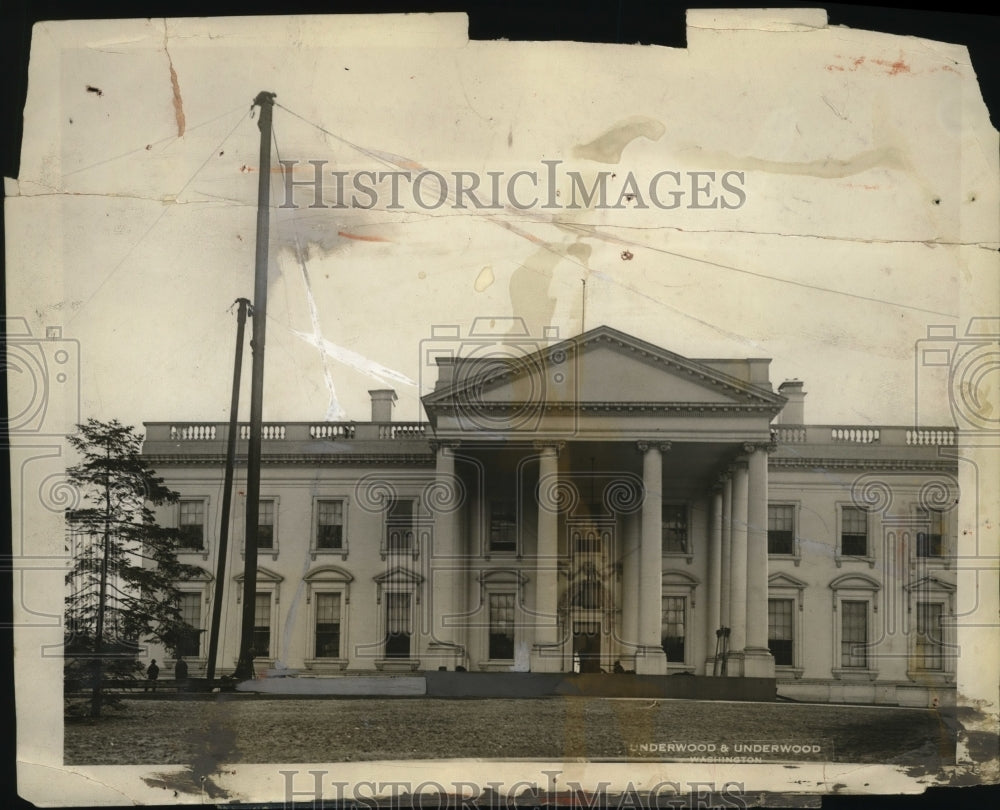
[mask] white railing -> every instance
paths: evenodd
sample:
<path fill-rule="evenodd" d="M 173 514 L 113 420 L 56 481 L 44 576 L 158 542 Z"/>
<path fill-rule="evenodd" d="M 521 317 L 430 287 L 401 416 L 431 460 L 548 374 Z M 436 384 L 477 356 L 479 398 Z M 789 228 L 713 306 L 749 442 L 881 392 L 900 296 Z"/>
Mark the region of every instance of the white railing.
<path fill-rule="evenodd" d="M 170 425 L 170 439 L 177 441 L 208 441 L 216 439 L 217 431 L 217 426 L 213 424 L 191 424 L 187 425 Z"/>
<path fill-rule="evenodd" d="M 338 440 L 422 440 L 428 437 L 428 427 L 425 423 L 415 422 L 383 423 L 355 422 L 290 422 L 286 423 L 266 423 L 262 425 L 261 439 L 270 442 L 289 442 L 319 440 L 333 441 Z M 225 443 L 229 434 L 228 423 L 147 423 L 146 441 L 202 442 L 215 441 Z M 238 427 L 237 438 L 246 442 L 250 436 L 250 425 L 242 422 Z"/>
<path fill-rule="evenodd" d="M 403 423 L 388 423 L 379 425 L 378 439 L 420 439 L 425 437 L 426 425 L 422 423 L 405 422 Z"/>
<path fill-rule="evenodd" d="M 284 440 L 287 427 L 283 424 L 263 424 L 261 430 L 261 436 L 262 440 Z M 250 425 L 244 424 L 240 426 L 240 438 L 247 441 L 250 437 Z"/>
<path fill-rule="evenodd" d="M 779 425 L 771 427 L 771 439 L 779 444 L 918 446 L 932 447 L 957 445 L 957 434 L 954 428 L 925 428 L 818 425 Z M 262 424 L 262 440 L 269 441 L 351 440 L 420 440 L 428 438 L 427 423 L 413 422 L 384 423 L 323 422 L 288 422 Z M 147 423 L 147 441 L 198 442 L 225 441 L 228 434 L 228 423 Z M 249 440 L 249 425 L 244 423 L 239 426 L 239 439 Z"/>
<path fill-rule="evenodd" d="M 354 438 L 355 432 L 355 426 L 351 423 L 329 423 L 317 423 L 309 425 L 309 435 L 315 439 L 350 439 Z"/>
<path fill-rule="evenodd" d="M 781 444 L 811 444 L 816 445 L 841 444 L 895 446 L 954 446 L 957 442 L 956 431 L 952 428 L 911 428 L 894 426 L 790 425 L 777 425 L 771 427 L 771 440 Z"/>
<path fill-rule="evenodd" d="M 918 446 L 953 446 L 955 443 L 955 431 L 946 429 L 913 429 L 906 431 L 906 444 Z"/>
<path fill-rule="evenodd" d="M 871 444 L 880 442 L 880 429 L 876 428 L 850 427 L 839 428 L 835 427 L 831 429 L 831 440 L 838 443 Z"/>
<path fill-rule="evenodd" d="M 778 426 L 772 429 L 772 439 L 777 442 L 786 444 L 793 443 L 805 443 L 807 436 L 807 431 L 805 427 L 786 427 Z"/>

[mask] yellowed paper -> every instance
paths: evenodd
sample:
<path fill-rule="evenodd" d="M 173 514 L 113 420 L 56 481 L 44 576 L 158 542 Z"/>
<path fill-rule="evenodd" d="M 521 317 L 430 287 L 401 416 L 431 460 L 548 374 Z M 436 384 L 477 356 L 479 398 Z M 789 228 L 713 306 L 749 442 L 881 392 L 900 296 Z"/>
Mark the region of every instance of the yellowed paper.
<path fill-rule="evenodd" d="M 19 792 L 39 805 L 290 800 L 311 799 L 318 771 L 324 800 L 385 797 L 392 788 L 364 787 L 375 769 L 410 787 L 432 782 L 469 797 L 494 782 L 496 792 L 579 789 L 644 795 L 657 785 L 706 783 L 746 801 L 758 792 L 916 792 L 929 785 L 995 781 L 998 696 L 997 486 L 1000 179 L 997 144 L 965 47 L 827 26 L 824 12 L 811 10 L 689 11 L 687 48 L 468 40 L 463 14 L 54 22 L 35 27 L 20 177 L 6 179 L 8 351 L 14 552 Z M 73 460 L 65 436 L 83 418 L 201 425 L 228 421 L 235 299 L 252 296 L 259 155 L 256 95 L 274 91 L 267 361 L 263 418 L 266 423 L 366 422 L 370 389 L 395 389 L 394 422 L 426 423 L 421 398 L 432 392 L 437 372 L 424 351 L 441 329 L 516 318 L 540 347 L 605 325 L 686 358 L 771 358 L 770 381 L 805 380 L 809 424 L 853 428 L 951 426 L 961 500 L 955 517 L 955 642 L 961 651 L 952 691 L 959 708 L 955 762 L 936 770 L 842 760 L 782 765 L 652 761 L 606 762 L 554 750 L 551 760 L 411 759 L 387 763 L 218 761 L 207 786 L 190 787 L 180 766 L 64 764 L 62 703 L 63 579 L 68 566 L 63 511 L 73 503 L 63 472 Z M 968 359 L 931 365 L 925 350 Z"/>

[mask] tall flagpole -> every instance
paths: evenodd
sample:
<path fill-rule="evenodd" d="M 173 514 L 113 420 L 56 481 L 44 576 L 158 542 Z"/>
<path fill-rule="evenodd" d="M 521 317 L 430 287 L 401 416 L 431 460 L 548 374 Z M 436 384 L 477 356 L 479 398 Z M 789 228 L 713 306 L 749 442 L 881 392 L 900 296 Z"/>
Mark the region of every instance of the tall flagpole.
<path fill-rule="evenodd" d="M 251 340 L 252 360 L 250 428 L 248 448 L 246 498 L 244 584 L 240 651 L 235 676 L 239 681 L 253 678 L 253 643 L 256 596 L 257 552 L 257 531 L 259 511 L 263 389 L 267 292 L 268 288 L 269 222 L 271 159 L 271 129 L 273 105 L 276 94 L 262 90 L 252 104 L 261 108 L 258 124 L 261 133 L 260 146 L 255 274 Z"/>
<path fill-rule="evenodd" d="M 213 685 L 215 674 L 221 624 L 222 607 L 225 594 L 224 590 L 228 545 L 228 532 L 230 520 L 236 448 L 238 434 L 238 410 L 245 327 L 250 301 L 243 297 L 234 302 L 238 305 L 237 324 L 237 335 L 234 364 L 234 370 L 227 449 L 218 556 L 209 641 L 209 646 L 206 677 L 210 689 Z"/>

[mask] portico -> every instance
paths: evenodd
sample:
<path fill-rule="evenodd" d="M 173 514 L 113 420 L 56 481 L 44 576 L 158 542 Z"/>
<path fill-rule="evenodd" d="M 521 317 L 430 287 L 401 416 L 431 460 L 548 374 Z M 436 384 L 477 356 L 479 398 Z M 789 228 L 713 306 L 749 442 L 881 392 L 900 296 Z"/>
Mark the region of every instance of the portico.
<path fill-rule="evenodd" d="M 726 675 L 774 677 L 774 664 L 768 649 L 767 466 L 771 421 L 786 401 L 770 387 L 766 360 L 690 360 L 605 326 L 516 358 L 476 359 L 438 358 L 439 384 L 423 401 L 435 438 L 435 489 L 452 494 L 447 506 L 427 503 L 434 522 L 433 548 L 429 559 L 434 645 L 465 668 L 560 672 L 623 669 L 647 675 L 681 671 L 713 674 L 719 628 L 729 627 Z M 493 643 L 505 632 L 513 645 Z"/>

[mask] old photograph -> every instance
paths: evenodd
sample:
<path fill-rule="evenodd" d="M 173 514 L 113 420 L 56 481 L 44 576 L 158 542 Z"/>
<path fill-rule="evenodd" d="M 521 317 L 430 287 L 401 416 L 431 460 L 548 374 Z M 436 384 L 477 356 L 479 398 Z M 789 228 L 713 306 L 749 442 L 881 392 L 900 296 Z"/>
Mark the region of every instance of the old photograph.
<path fill-rule="evenodd" d="M 997 782 L 1000 697 L 997 446 L 1000 441 L 1000 149 L 968 50 L 962 44 L 841 26 L 821 9 L 689 9 L 682 46 L 474 39 L 465 13 L 51 21 L 34 26 L 19 176 L 5 179 L 6 316 L 19 795 L 42 806 L 253 802 L 404 806 L 550 802 L 587 805 L 750 807 L 789 793 L 816 806 L 823 793 L 890 794 Z"/>

